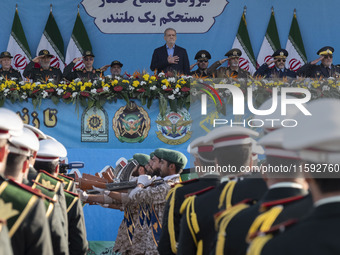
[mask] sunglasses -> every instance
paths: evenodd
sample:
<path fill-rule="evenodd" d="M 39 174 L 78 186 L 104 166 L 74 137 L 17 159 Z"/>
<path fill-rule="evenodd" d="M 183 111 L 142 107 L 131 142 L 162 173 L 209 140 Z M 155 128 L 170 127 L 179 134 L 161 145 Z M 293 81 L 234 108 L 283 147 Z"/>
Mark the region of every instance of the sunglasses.
<path fill-rule="evenodd" d="M 286 59 L 278 59 L 277 62 L 286 62 Z"/>
<path fill-rule="evenodd" d="M 95 59 L 93 58 L 84 58 L 85 61 L 93 61 Z"/>
<path fill-rule="evenodd" d="M 324 58 L 328 58 L 332 59 L 333 57 L 333 55 L 324 55 Z"/>
<path fill-rule="evenodd" d="M 207 60 L 200 60 L 197 62 L 202 63 L 207 63 L 209 61 Z"/>

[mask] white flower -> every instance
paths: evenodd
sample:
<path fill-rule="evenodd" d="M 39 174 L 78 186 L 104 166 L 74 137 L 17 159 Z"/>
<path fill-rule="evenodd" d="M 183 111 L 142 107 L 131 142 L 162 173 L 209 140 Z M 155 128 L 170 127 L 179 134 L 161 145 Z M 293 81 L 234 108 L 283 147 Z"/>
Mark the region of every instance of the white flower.
<path fill-rule="evenodd" d="M 72 95 L 73 98 L 77 96 L 78 94 L 78 92 L 73 92 Z"/>
<path fill-rule="evenodd" d="M 34 83 L 37 85 L 38 85 L 42 84 L 39 82 Z"/>
<path fill-rule="evenodd" d="M 176 81 L 175 77 L 170 77 L 167 79 L 170 83 L 171 82 L 175 83 Z"/>
<path fill-rule="evenodd" d="M 24 81 L 20 81 L 19 83 L 22 87 L 25 83 Z"/>
<path fill-rule="evenodd" d="M 57 91 L 57 95 L 59 95 L 59 96 L 65 91 L 63 89 L 59 88 L 57 88 L 56 91 Z"/>
<path fill-rule="evenodd" d="M 146 82 L 145 81 L 141 81 L 140 84 L 142 86 L 146 84 Z"/>
<path fill-rule="evenodd" d="M 168 86 L 164 85 L 162 87 L 163 90 L 167 89 L 167 87 Z"/>
<path fill-rule="evenodd" d="M 48 96 L 48 92 L 44 91 L 41 92 L 43 93 L 41 93 L 43 98 L 46 98 Z"/>
<path fill-rule="evenodd" d="M 73 80 L 75 81 L 73 82 L 77 83 L 81 81 L 80 78 L 77 78 Z"/>
<path fill-rule="evenodd" d="M 67 82 L 63 81 L 58 82 L 61 84 L 65 84 Z"/>
<path fill-rule="evenodd" d="M 108 79 L 112 79 L 112 75 L 108 75 L 106 76 Z"/>
<path fill-rule="evenodd" d="M 121 80 L 122 79 L 118 76 L 115 76 L 116 81 L 117 80 Z"/>
<path fill-rule="evenodd" d="M 328 80 L 335 80 L 335 78 L 333 77 L 329 77 Z"/>
<path fill-rule="evenodd" d="M 175 98 L 174 94 L 171 95 L 167 97 L 171 100 L 174 100 Z"/>
<path fill-rule="evenodd" d="M 330 90 L 330 87 L 326 85 L 325 84 L 322 88 L 322 91 L 326 91 Z"/>
<path fill-rule="evenodd" d="M 181 95 L 181 92 L 178 92 L 178 95 Z"/>
<path fill-rule="evenodd" d="M 158 77 L 162 77 L 166 74 L 164 72 L 160 72 L 158 75 Z"/>
<path fill-rule="evenodd" d="M 150 90 L 156 90 L 157 88 L 155 85 L 151 87 L 150 86 Z"/>
<path fill-rule="evenodd" d="M 97 90 L 95 89 L 91 89 L 91 93 L 96 94 L 97 92 Z"/>
<path fill-rule="evenodd" d="M 22 99 L 26 99 L 27 97 L 27 95 L 25 91 L 21 96 Z"/>
<path fill-rule="evenodd" d="M 101 81 L 105 80 L 104 79 L 100 77 L 98 80 Z"/>
<path fill-rule="evenodd" d="M 3 77 L 0 77 L 0 81 L 4 80 L 3 79 Z"/>
<path fill-rule="evenodd" d="M 12 81 L 16 81 L 18 79 L 16 77 L 12 77 L 11 79 Z"/>
<path fill-rule="evenodd" d="M 133 86 L 129 85 L 129 90 L 134 90 L 135 88 Z"/>
<path fill-rule="evenodd" d="M 103 87 L 103 91 L 109 91 L 109 88 L 107 87 Z"/>
<path fill-rule="evenodd" d="M 4 95 L 7 96 L 7 95 L 10 90 L 7 88 L 4 90 Z"/>
<path fill-rule="evenodd" d="M 178 87 L 174 90 L 177 92 L 179 92 L 179 88 Z"/>
<path fill-rule="evenodd" d="M 49 81 L 47 82 L 53 82 L 55 80 L 52 78 L 47 80 Z"/>
<path fill-rule="evenodd" d="M 198 94 L 196 89 L 193 89 L 191 92 L 192 97 L 193 96 L 196 96 Z"/>

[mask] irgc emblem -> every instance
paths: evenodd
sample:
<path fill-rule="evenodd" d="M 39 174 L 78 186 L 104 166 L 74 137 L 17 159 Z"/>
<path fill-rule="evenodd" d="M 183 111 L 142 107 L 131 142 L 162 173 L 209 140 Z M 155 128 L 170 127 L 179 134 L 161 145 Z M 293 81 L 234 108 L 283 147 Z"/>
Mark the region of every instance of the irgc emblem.
<path fill-rule="evenodd" d="M 135 143 L 144 141 L 147 136 L 150 129 L 150 119 L 148 113 L 141 107 L 137 106 L 135 102 L 130 101 L 127 105 L 119 108 L 112 120 L 113 124 L 113 129 L 117 138 L 122 142 Z"/>
<path fill-rule="evenodd" d="M 159 113 L 156 121 L 158 132 L 156 132 L 158 138 L 163 142 L 167 144 L 174 145 L 178 145 L 186 142 L 191 136 L 192 132 L 190 131 L 191 129 L 192 120 L 190 115 L 188 111 L 184 108 L 176 112 L 172 112 L 169 107 L 163 117 Z"/>
<path fill-rule="evenodd" d="M 96 106 L 92 106 L 94 107 L 88 108 L 84 111 L 82 115 L 81 136 L 81 142 L 108 142 L 108 134 L 109 136 L 108 127 L 108 115 L 106 111 L 102 108 L 97 108 Z"/>

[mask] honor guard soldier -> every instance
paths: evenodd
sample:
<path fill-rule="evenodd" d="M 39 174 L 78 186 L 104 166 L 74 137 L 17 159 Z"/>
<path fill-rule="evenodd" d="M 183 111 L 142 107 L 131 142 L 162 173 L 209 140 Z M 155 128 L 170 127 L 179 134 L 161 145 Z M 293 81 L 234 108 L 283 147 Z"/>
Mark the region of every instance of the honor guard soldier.
<path fill-rule="evenodd" d="M 67 80 L 71 81 L 77 78 L 87 81 L 91 80 L 92 81 L 98 79 L 102 76 L 103 76 L 103 71 L 104 71 L 108 68 L 108 64 L 100 69 L 95 69 L 93 66 L 94 59 L 95 55 L 91 51 L 87 50 L 88 51 L 84 51 L 83 56 L 75 59 L 65 67 L 63 74 L 63 75 Z M 77 69 L 73 70 L 74 67 L 76 63 L 81 60 L 83 60 L 84 65 L 84 69 Z"/>
<path fill-rule="evenodd" d="M 242 202 L 228 210 L 220 212 L 218 217 L 214 218 L 218 230 L 215 247 L 214 254 L 246 255 L 248 246 L 248 240 L 261 229 L 269 228 L 274 224 L 282 223 L 292 217 L 296 219 L 304 217 L 307 211 L 312 208 L 312 200 L 308 193 L 308 185 L 303 177 L 302 173 L 284 172 L 280 173 L 265 172 L 263 177 L 268 186 L 268 190 L 254 206 L 252 200 L 242 203 Z M 271 167 L 294 167 L 298 168 L 302 163 L 295 151 L 282 149 L 283 135 L 283 127 L 266 135 L 259 140 L 259 144 L 265 146 L 266 164 Z M 279 209 L 275 206 L 281 206 Z"/>
<path fill-rule="evenodd" d="M 215 77 L 218 78 L 225 78 L 229 77 L 240 78 L 247 78 L 250 74 L 249 72 L 239 67 L 239 59 L 242 54 L 241 50 L 234 48 L 227 52 L 225 55 L 228 58 L 225 58 L 214 63 L 212 67 L 211 68 L 216 70 L 216 71 L 215 72 Z M 217 69 L 217 71 L 216 68 L 223 64 L 223 63 L 227 61 L 229 62 L 229 66 L 227 67 L 221 67 Z"/>
<path fill-rule="evenodd" d="M 215 69 L 208 68 L 209 62 L 209 61 L 211 58 L 211 56 L 209 52 L 205 50 L 201 50 L 196 53 L 195 58 L 197 61 L 196 63 L 190 66 L 190 70 L 193 69 L 197 64 L 198 69 L 195 70 L 190 73 L 192 76 L 201 77 L 212 77 L 212 70 L 214 70 Z"/>
<path fill-rule="evenodd" d="M 27 186 L 23 184 L 18 183 L 28 167 L 28 158 L 30 154 L 29 148 L 31 147 L 30 139 L 26 139 L 22 132 L 23 124 L 21 119 L 13 112 L 0 107 L 0 173 L 7 173 L 17 180 L 11 179 L 7 181 L 0 175 L 0 194 L 1 208 L 5 209 L 1 215 L 2 220 L 6 220 L 8 229 L 8 233 L 12 243 L 13 254 L 53 254 L 51 239 L 48 223 L 45 214 L 44 204 L 41 194 Z M 22 135 L 20 140 L 12 140 L 10 144 L 12 151 L 12 155 L 10 161 L 11 167 L 5 169 L 7 162 L 7 156 L 9 152 L 7 141 L 12 135 Z M 14 156 L 16 159 L 12 160 Z"/>
<path fill-rule="evenodd" d="M 296 74 L 294 71 L 290 70 L 285 67 L 285 63 L 288 55 L 288 52 L 284 49 L 279 49 L 272 54 L 272 59 L 268 61 L 259 67 L 257 71 L 254 73 L 254 77 L 260 76 L 258 77 L 277 78 L 283 78 L 285 77 L 296 78 Z M 272 68 L 268 67 L 273 63 L 276 65 Z"/>
<path fill-rule="evenodd" d="M 251 136 L 258 136 L 258 132 L 242 127 L 221 127 L 210 132 L 206 137 L 206 141 L 213 141 L 214 151 L 214 157 L 216 164 L 216 170 L 222 175 L 221 180 L 221 184 L 215 187 L 211 186 L 197 192 L 192 193 L 183 203 L 180 209 L 182 214 L 178 248 L 177 254 L 209 254 L 213 245 L 215 233 L 214 214 L 224 209 L 229 209 L 233 205 L 247 198 L 257 199 L 263 195 L 266 189 L 256 183 L 256 186 L 246 180 L 240 181 L 230 181 L 231 176 L 237 176 L 240 172 L 241 167 L 251 166 L 252 162 L 252 145 Z M 237 170 L 229 170 L 218 171 L 218 167 L 227 169 L 228 166 Z M 255 181 L 257 179 L 248 179 Z"/>
<path fill-rule="evenodd" d="M 23 73 L 24 78 L 32 79 L 34 83 L 35 82 L 40 82 L 45 83 L 48 79 L 53 79 L 57 85 L 62 78 L 62 74 L 59 68 L 50 66 L 51 58 L 53 57 L 48 50 L 44 49 L 39 52 L 38 56 L 33 59 L 26 67 Z"/>
<path fill-rule="evenodd" d="M 313 117 L 299 113 L 295 118 L 299 125 L 291 129 L 284 129 L 283 142 L 283 146 L 288 149 L 297 151 L 299 156 L 305 163 L 301 170 L 309 184 L 314 203 L 313 208 L 303 219 L 296 221 L 293 216 L 291 220 L 275 226 L 266 231 L 259 232 L 257 237 L 253 240 L 247 253 L 253 255 L 261 254 L 265 255 L 270 254 L 275 254 L 280 255 L 287 254 L 294 255 L 301 254 L 316 255 L 320 254 L 327 255 L 340 254 L 340 244 L 338 240 L 340 224 L 340 181 L 338 171 L 334 171 L 338 166 L 340 162 L 340 125 L 338 120 L 340 105 L 339 99 L 319 99 L 309 103 L 308 108 Z M 326 167 L 320 171 L 316 171 L 321 164 Z"/>
<path fill-rule="evenodd" d="M 166 254 L 177 254 L 177 246 L 180 230 L 180 223 L 182 215 L 180 213 L 180 209 L 186 195 L 210 187 L 214 187 L 220 184 L 219 173 L 211 173 L 209 169 L 208 171 L 203 170 L 210 166 L 214 166 L 214 158 L 212 141 L 206 141 L 204 135 L 203 137 L 199 137 L 192 141 L 188 149 L 189 153 L 194 156 L 195 160 L 194 164 L 197 169 L 196 172 L 201 176 L 199 178 L 188 180 L 175 185 L 170 191 L 167 196 L 167 201 L 164 212 L 162 227 L 162 231 L 158 248 L 158 250 L 161 255 Z"/>
<path fill-rule="evenodd" d="M 16 79 L 17 81 L 21 81 L 22 79 L 21 75 L 19 71 L 12 68 L 11 63 L 11 59 L 13 58 L 9 52 L 7 51 L 3 51 L 5 52 L 1 52 L 0 57 L 0 63 L 2 67 L 1 66 L 0 73 L 0 77 L 2 77 L 7 80 Z"/>
<path fill-rule="evenodd" d="M 315 60 L 302 66 L 298 71 L 298 75 L 303 77 L 318 78 L 316 79 L 323 78 L 333 77 L 338 78 L 340 75 L 340 67 L 337 65 L 333 65 L 333 58 L 334 48 L 329 46 L 325 46 L 318 51 L 317 54 L 320 57 Z M 321 61 L 321 65 L 315 65 L 320 61 Z"/>

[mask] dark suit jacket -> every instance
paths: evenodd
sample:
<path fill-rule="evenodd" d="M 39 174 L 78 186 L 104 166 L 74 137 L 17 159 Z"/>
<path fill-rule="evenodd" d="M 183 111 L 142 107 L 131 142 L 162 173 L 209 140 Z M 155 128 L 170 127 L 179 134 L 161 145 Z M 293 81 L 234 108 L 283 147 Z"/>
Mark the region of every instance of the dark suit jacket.
<path fill-rule="evenodd" d="M 321 205 L 315 208 L 310 214 L 310 215 L 296 224 L 291 226 L 283 233 L 278 235 L 265 244 L 262 250 L 261 254 L 276 254 L 274 255 L 284 254 L 295 255 L 293 254 L 324 255 L 340 254 L 339 230 L 340 228 L 340 203 L 338 202 Z"/>
<path fill-rule="evenodd" d="M 269 68 L 269 67 L 265 62 L 264 64 L 260 66 L 258 70 L 254 73 L 254 77 L 259 76 L 270 78 L 280 78 L 287 77 L 296 78 L 296 73 L 286 68 L 285 67 L 283 72 L 279 72 L 276 68 L 277 67 Z"/>
<path fill-rule="evenodd" d="M 167 59 L 168 57 L 167 48 L 166 50 L 166 45 L 162 45 L 164 46 L 158 48 L 154 50 L 150 67 L 152 71 L 158 70 L 157 71 L 157 73 L 171 71 L 175 71 L 180 74 L 189 74 L 190 72 L 189 61 L 187 53 L 185 49 L 177 45 L 175 45 L 174 52 L 173 56 L 178 56 L 179 58 L 178 64 L 169 64 Z"/>
<path fill-rule="evenodd" d="M 339 66 L 337 66 L 331 65 L 331 66 L 330 70 L 323 65 L 322 64 L 318 65 L 313 65 L 309 63 L 307 63 L 298 70 L 298 75 L 303 77 L 318 78 L 338 77 L 340 73 L 340 69 Z"/>

